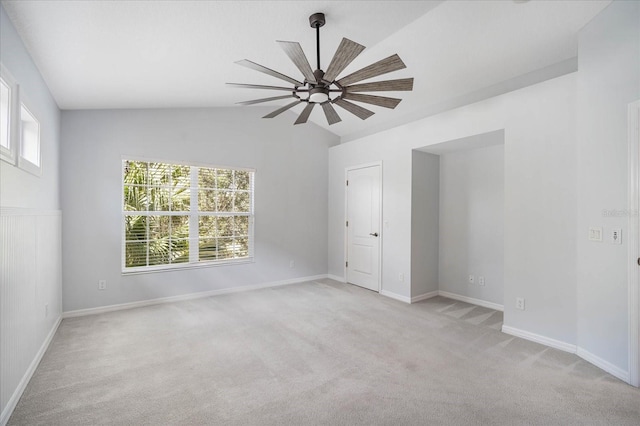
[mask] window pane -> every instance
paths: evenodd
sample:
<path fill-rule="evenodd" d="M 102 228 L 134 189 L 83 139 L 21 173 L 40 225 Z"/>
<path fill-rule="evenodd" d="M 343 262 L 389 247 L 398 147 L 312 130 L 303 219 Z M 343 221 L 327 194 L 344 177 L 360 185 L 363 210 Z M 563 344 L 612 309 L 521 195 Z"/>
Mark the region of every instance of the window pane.
<path fill-rule="evenodd" d="M 200 190 L 198 193 L 198 207 L 200 211 L 212 212 L 216 211 L 216 192 L 211 190 Z"/>
<path fill-rule="evenodd" d="M 37 166 L 40 166 L 40 148 L 39 123 L 35 118 L 23 105 L 21 109 L 21 127 L 22 131 L 21 144 L 21 154 L 22 158 Z"/>
<path fill-rule="evenodd" d="M 249 190 L 250 188 L 250 172 L 244 171 L 235 171 L 235 177 L 236 189 L 241 190 Z"/>
<path fill-rule="evenodd" d="M 217 217 L 217 228 L 219 236 L 233 236 L 233 230 L 234 224 L 233 217 Z"/>
<path fill-rule="evenodd" d="M 149 241 L 149 265 L 161 265 L 170 263 L 170 242 L 168 238 L 163 238 Z"/>
<path fill-rule="evenodd" d="M 148 163 L 148 177 L 149 181 L 148 184 L 160 186 L 161 185 L 170 185 L 171 165 L 162 163 Z"/>
<path fill-rule="evenodd" d="M 164 239 L 162 238 L 168 239 L 170 232 L 170 216 L 148 216 L 149 226 L 149 240 Z"/>
<path fill-rule="evenodd" d="M 124 175 L 123 180 L 125 184 L 146 185 L 147 183 L 147 166 L 148 166 L 146 162 L 130 161 L 124 161 Z"/>
<path fill-rule="evenodd" d="M 172 211 L 190 211 L 190 195 L 191 193 L 189 188 L 181 187 L 177 187 L 172 190 L 171 205 Z"/>
<path fill-rule="evenodd" d="M 125 255 L 125 266 L 128 267 L 146 266 L 147 254 L 147 242 L 126 242 Z"/>
<path fill-rule="evenodd" d="M 239 212 L 250 212 L 250 194 L 247 192 L 236 192 L 235 195 L 234 211 Z"/>
<path fill-rule="evenodd" d="M 249 217 L 247 216 L 235 216 L 235 235 L 238 236 L 247 236 L 249 233 Z"/>
<path fill-rule="evenodd" d="M 248 257 L 249 253 L 249 242 L 248 238 L 237 238 L 235 239 L 234 250 L 234 257 L 238 258 L 247 257 Z"/>
<path fill-rule="evenodd" d="M 234 258 L 233 248 L 234 246 L 234 242 L 233 238 L 220 238 L 216 241 L 218 241 L 218 259 L 227 259 Z"/>
<path fill-rule="evenodd" d="M 128 211 L 147 211 L 147 199 L 148 201 L 147 192 L 147 188 L 142 186 L 124 186 L 124 191 L 123 204 L 124 202 L 123 210 Z"/>
<path fill-rule="evenodd" d="M 171 170 L 172 184 L 175 187 L 190 187 L 190 167 L 188 166 L 173 165 Z"/>
<path fill-rule="evenodd" d="M 166 187 L 159 187 L 149 187 L 148 190 L 149 207 L 149 211 L 170 211 L 171 190 Z"/>
<path fill-rule="evenodd" d="M 216 181 L 218 189 L 230 189 L 233 182 L 233 170 L 221 169 L 216 169 L 217 174 Z"/>
<path fill-rule="evenodd" d="M 214 239 L 201 239 L 199 242 L 199 261 L 215 260 L 218 258 L 217 241 Z"/>
<path fill-rule="evenodd" d="M 147 216 L 131 216 L 127 215 L 125 218 L 125 241 L 146 240 L 147 238 Z"/>
<path fill-rule="evenodd" d="M 211 189 L 215 188 L 215 169 L 205 168 L 199 168 L 198 177 L 198 184 L 200 188 L 211 188 Z"/>
<path fill-rule="evenodd" d="M 233 197 L 234 193 L 231 191 L 216 191 L 217 208 L 216 211 L 221 212 L 230 212 L 234 210 L 232 210 L 233 204 Z"/>
<path fill-rule="evenodd" d="M 189 263 L 189 239 L 173 239 L 171 247 L 171 263 Z"/>
<path fill-rule="evenodd" d="M 0 146 L 5 148 L 10 149 L 9 127 L 10 119 L 10 107 L 11 91 L 9 87 L 4 80 L 0 79 Z"/>
<path fill-rule="evenodd" d="M 217 236 L 216 231 L 216 216 L 199 216 L 199 238 L 208 237 L 213 237 Z"/>
<path fill-rule="evenodd" d="M 170 216 L 171 228 L 171 236 L 173 239 L 188 238 L 189 236 L 189 216 Z"/>

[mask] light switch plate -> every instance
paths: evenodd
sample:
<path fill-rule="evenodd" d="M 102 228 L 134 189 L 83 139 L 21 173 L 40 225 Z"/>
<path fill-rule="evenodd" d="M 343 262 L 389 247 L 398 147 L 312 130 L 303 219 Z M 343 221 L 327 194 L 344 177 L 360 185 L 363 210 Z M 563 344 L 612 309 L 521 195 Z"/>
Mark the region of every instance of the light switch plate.
<path fill-rule="evenodd" d="M 602 241 L 602 227 L 590 227 L 589 230 L 589 241 L 603 242 Z"/>

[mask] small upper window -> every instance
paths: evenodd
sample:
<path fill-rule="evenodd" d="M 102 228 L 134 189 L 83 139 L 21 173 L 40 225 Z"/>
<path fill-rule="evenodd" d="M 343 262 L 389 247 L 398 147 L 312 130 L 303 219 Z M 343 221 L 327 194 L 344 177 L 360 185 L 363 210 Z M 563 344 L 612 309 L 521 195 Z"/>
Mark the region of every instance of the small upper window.
<path fill-rule="evenodd" d="M 22 103 L 20 111 L 21 133 L 21 142 L 19 166 L 25 170 L 36 174 L 40 174 L 41 159 L 40 152 L 40 125 L 38 121 L 28 108 Z"/>
<path fill-rule="evenodd" d="M 0 63 L 0 157 L 1 159 L 15 165 L 17 147 L 19 143 L 18 133 L 14 127 L 15 107 L 17 104 L 17 91 L 18 87 L 15 81 L 5 68 Z"/>

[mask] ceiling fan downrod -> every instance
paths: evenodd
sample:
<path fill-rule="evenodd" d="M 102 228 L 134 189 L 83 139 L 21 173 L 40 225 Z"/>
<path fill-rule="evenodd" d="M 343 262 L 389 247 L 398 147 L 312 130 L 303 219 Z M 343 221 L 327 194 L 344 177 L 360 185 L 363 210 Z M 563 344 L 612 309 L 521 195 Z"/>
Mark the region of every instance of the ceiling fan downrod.
<path fill-rule="evenodd" d="M 320 27 L 324 26 L 326 22 L 324 13 L 315 13 L 309 17 L 310 26 L 316 29 L 316 44 L 317 50 L 316 48 L 317 58 L 317 70 L 321 70 L 320 63 Z"/>

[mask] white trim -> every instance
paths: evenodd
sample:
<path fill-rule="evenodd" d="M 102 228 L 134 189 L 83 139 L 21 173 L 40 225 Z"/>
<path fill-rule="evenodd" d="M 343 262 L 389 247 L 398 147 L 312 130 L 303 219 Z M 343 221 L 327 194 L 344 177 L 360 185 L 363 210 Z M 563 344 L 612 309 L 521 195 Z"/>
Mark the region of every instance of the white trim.
<path fill-rule="evenodd" d="M 636 387 L 640 387 L 640 273 L 637 261 L 640 256 L 640 243 L 639 239 L 640 231 L 640 192 L 639 184 L 640 166 L 639 162 L 640 148 L 640 100 L 629 104 L 628 109 L 628 171 L 629 175 L 628 188 L 628 286 L 629 338 L 629 356 L 628 360 L 629 378 L 628 383 Z"/>
<path fill-rule="evenodd" d="M 413 297 L 411 297 L 411 302 L 409 303 L 415 303 L 424 300 L 439 296 L 439 292 L 440 291 L 436 290 Z"/>
<path fill-rule="evenodd" d="M 1 414 L 0 417 L 0 425 L 5 426 L 11 416 L 27 385 L 31 379 L 50 344 L 62 320 L 62 316 L 59 316 L 57 320 L 42 344 L 22 378 Z"/>
<path fill-rule="evenodd" d="M 388 297 L 405 303 L 410 304 L 411 302 L 411 298 L 406 296 L 404 296 L 385 290 L 381 289 L 379 292 L 380 295 Z"/>
<path fill-rule="evenodd" d="M 590 363 L 610 374 L 627 383 L 629 383 L 629 373 L 624 371 L 618 367 L 603 359 L 597 356 L 582 348 L 578 347 L 576 352 L 578 356 Z"/>
<path fill-rule="evenodd" d="M 19 93 L 20 98 L 18 114 L 19 124 L 19 137 L 20 143 L 17 152 L 17 166 L 21 169 L 33 175 L 38 177 L 42 176 L 42 170 L 43 166 L 42 161 L 42 143 L 41 138 L 42 126 L 34 111 L 33 105 L 25 95 L 21 89 Z M 23 126 L 23 117 L 22 110 L 24 109 L 37 125 L 37 164 L 32 162 L 23 156 L 24 143 Z"/>
<path fill-rule="evenodd" d="M 281 286 L 328 278 L 325 273 L 320 275 L 310 276 L 278 281 L 264 283 L 231 288 L 227 288 L 209 291 L 193 293 L 162 298 L 150 299 L 134 302 L 83 309 L 63 312 L 62 317 L 67 318 L 79 317 L 129 309 L 161 304 L 175 302 L 191 300 L 226 294 L 262 289 Z"/>
<path fill-rule="evenodd" d="M 346 283 L 346 279 L 344 277 L 340 277 L 332 274 L 328 274 L 327 277 L 328 278 L 342 283 Z"/>
<path fill-rule="evenodd" d="M 530 332 L 506 325 L 502 325 L 502 332 L 514 336 L 550 347 L 574 354 L 577 352 L 577 346 L 575 345 Z"/>
<path fill-rule="evenodd" d="M 384 234 L 383 229 L 383 164 L 382 160 L 375 161 L 347 167 L 345 168 L 344 183 L 345 181 L 344 197 L 344 215 L 343 224 L 348 220 L 348 185 L 346 185 L 349 171 L 350 171 L 373 167 L 379 167 L 379 222 L 378 229 L 379 227 L 378 250 L 378 287 L 377 292 L 382 293 L 382 265 L 383 255 L 382 251 Z M 346 263 L 348 260 L 348 230 L 346 225 L 344 228 L 344 264 L 343 268 L 345 280 L 344 282 L 347 282 L 348 273 Z"/>
<path fill-rule="evenodd" d="M 504 306 L 499 304 L 478 299 L 460 295 L 444 291 L 438 291 L 439 295 L 445 297 L 456 300 L 476 305 L 499 311 L 504 311 Z"/>

